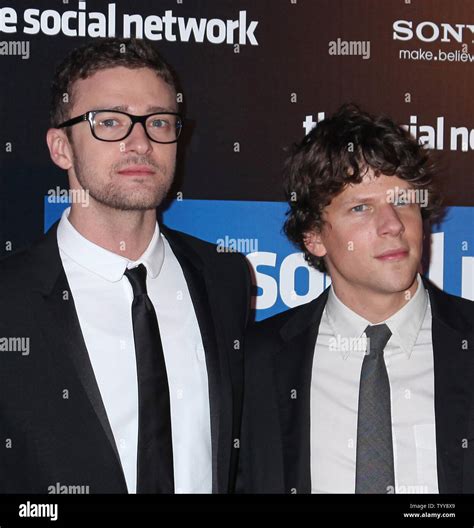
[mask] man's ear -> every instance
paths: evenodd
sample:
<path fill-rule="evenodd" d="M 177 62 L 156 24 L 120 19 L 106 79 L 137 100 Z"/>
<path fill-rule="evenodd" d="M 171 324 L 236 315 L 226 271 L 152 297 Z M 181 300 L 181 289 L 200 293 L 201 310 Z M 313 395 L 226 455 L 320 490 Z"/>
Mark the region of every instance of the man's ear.
<path fill-rule="evenodd" d="M 323 257 L 326 255 L 327 251 L 322 239 L 320 232 L 314 230 L 308 232 L 304 234 L 304 243 L 308 251 L 313 255 L 319 257 Z"/>
<path fill-rule="evenodd" d="M 73 165 L 72 151 L 66 134 L 63 130 L 55 128 L 51 128 L 47 130 L 46 139 L 52 161 L 57 165 L 64 170 L 69 170 Z"/>

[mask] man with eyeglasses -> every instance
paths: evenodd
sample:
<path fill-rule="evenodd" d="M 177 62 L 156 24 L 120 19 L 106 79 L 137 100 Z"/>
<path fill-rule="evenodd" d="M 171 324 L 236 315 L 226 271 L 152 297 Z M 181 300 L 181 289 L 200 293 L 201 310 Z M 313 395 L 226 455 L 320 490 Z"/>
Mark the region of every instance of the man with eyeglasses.
<path fill-rule="evenodd" d="M 73 203 L 37 245 L 1 261 L 0 336 L 29 336 L 29 354 L 2 354 L 0 361 L 0 493 L 48 493 L 79 488 L 91 493 L 232 493 L 237 465 L 242 385 L 242 338 L 249 312 L 250 274 L 242 255 L 217 252 L 214 245 L 170 229 L 157 222 L 156 209 L 166 197 L 173 180 L 178 140 L 184 122 L 177 107 L 176 84 L 168 66 L 150 43 L 126 39 L 100 39 L 71 52 L 57 70 L 52 86 L 51 127 L 45 136 L 53 162 L 68 173 L 70 188 L 88 194 L 88 203 Z"/>

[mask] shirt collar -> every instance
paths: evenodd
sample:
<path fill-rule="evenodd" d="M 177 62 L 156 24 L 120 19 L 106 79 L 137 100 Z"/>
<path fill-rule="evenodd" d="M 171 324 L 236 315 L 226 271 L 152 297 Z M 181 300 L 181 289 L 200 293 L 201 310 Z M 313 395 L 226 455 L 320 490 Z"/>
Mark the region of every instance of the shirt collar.
<path fill-rule="evenodd" d="M 361 337 L 369 323 L 366 319 L 356 313 L 339 300 L 332 286 L 329 291 L 326 307 L 326 311 L 330 324 L 335 335 L 340 335 L 344 337 Z"/>
<path fill-rule="evenodd" d="M 410 357 L 426 312 L 428 301 L 428 296 L 418 273 L 417 278 L 417 290 L 411 299 L 398 311 L 386 320 L 379 323 L 386 323 L 392 333 L 390 340 L 393 344 L 400 346 L 409 359 Z M 335 293 L 331 286 L 329 292 L 325 310 L 334 336 L 340 336 L 347 339 L 354 338 L 361 338 L 367 326 L 373 323 L 371 323 L 342 303 Z"/>
<path fill-rule="evenodd" d="M 153 278 L 157 277 L 162 267 L 164 259 L 164 245 L 158 223 L 156 223 L 155 230 L 149 245 L 140 258 L 134 261 L 110 251 L 88 240 L 77 231 L 68 219 L 70 211 L 70 206 L 62 214 L 57 231 L 58 246 L 63 252 L 80 266 L 110 282 L 120 281 L 127 267 L 132 268 L 144 263 L 148 274 Z"/>
<path fill-rule="evenodd" d="M 392 333 L 395 341 L 403 350 L 406 354 L 408 358 L 410 357 L 425 316 L 426 311 L 428 304 L 428 295 L 421 279 L 420 275 L 417 275 L 417 290 L 411 299 L 397 312 L 385 321 Z"/>

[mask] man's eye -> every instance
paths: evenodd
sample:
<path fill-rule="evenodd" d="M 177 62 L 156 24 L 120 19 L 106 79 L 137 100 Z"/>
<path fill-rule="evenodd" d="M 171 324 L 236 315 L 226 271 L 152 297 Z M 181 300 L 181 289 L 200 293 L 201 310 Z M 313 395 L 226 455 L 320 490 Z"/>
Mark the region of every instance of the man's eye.
<path fill-rule="evenodd" d="M 351 211 L 356 212 L 362 212 L 366 210 L 367 206 L 366 204 L 360 204 L 356 206 L 355 205 L 352 209 L 351 207 Z"/>
<path fill-rule="evenodd" d="M 394 201 L 394 205 L 397 206 L 403 206 L 408 205 L 410 204 L 410 200 L 408 198 L 404 197 L 396 197 Z"/>
<path fill-rule="evenodd" d="M 169 126 L 169 122 L 167 120 L 163 119 L 155 119 L 151 122 L 151 126 L 154 128 L 164 128 L 168 126 Z"/>
<path fill-rule="evenodd" d="M 108 119 L 100 121 L 100 126 L 107 128 L 111 128 L 116 126 L 119 125 L 118 121 L 114 119 Z"/>

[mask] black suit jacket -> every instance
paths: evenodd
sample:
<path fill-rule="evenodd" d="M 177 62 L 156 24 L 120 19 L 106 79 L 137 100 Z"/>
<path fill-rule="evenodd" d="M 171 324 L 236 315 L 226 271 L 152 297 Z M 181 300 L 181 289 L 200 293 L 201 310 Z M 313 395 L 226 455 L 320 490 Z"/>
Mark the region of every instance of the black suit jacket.
<path fill-rule="evenodd" d="M 250 493 L 311 493 L 310 456 L 310 388 L 313 358 L 320 320 L 327 300 L 328 289 L 314 301 L 294 308 L 256 324 L 249 330 L 246 342 L 245 386 L 241 462 L 238 491 Z M 474 302 L 446 294 L 424 279 L 424 283 L 428 290 L 432 311 L 432 337 L 434 360 L 436 436 L 439 493 L 474 493 L 474 374 L 473 337 Z M 296 390 L 297 398 L 290 398 L 290 392 Z"/>
<path fill-rule="evenodd" d="M 89 358 L 58 249 L 55 225 L 40 242 L 32 247 L 0 261 L 0 337 L 28 337 L 30 341 L 30 355 L 12 351 L 0 351 L 0 493 L 48 493 L 48 486 L 63 485 L 89 486 L 89 493 L 127 493 L 126 483 L 112 432 Z M 214 245 L 162 226 L 161 230 L 169 242 L 182 268 L 188 285 L 203 339 L 209 383 L 211 426 L 213 493 L 233 492 L 239 451 L 234 446 L 234 439 L 239 437 L 242 405 L 243 359 L 242 339 L 249 312 L 250 290 L 250 273 L 243 255 L 217 252 Z"/>

